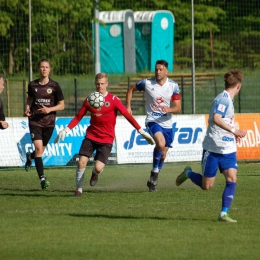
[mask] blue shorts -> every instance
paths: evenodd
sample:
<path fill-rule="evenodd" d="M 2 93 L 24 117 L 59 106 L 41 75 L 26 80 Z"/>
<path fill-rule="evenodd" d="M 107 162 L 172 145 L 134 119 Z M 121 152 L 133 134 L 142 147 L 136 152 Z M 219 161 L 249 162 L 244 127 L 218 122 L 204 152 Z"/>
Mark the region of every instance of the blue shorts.
<path fill-rule="evenodd" d="M 221 173 L 225 170 L 231 168 L 238 169 L 236 156 L 236 152 L 228 154 L 221 154 L 215 153 L 205 150 L 203 150 L 202 161 L 201 160 L 202 170 L 202 175 L 209 178 L 214 177 L 216 176 L 218 169 L 219 169 Z"/>
<path fill-rule="evenodd" d="M 161 131 L 165 139 L 165 147 L 172 147 L 171 145 L 173 141 L 173 132 L 172 128 L 165 128 L 161 127 L 158 123 L 153 122 L 149 122 L 146 126 L 146 127 L 152 136 L 156 133 Z"/>

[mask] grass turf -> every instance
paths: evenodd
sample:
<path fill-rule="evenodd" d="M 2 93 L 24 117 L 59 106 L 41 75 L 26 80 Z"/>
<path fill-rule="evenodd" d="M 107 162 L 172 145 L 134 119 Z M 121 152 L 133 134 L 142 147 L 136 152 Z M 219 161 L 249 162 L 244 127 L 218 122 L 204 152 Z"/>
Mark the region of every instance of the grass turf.
<path fill-rule="evenodd" d="M 188 180 L 179 187 L 175 187 L 175 180 L 186 164 L 172 163 L 166 164 L 159 177 L 158 189 L 157 193 L 149 193 L 146 185 L 151 165 L 140 165 L 106 166 L 95 187 L 89 187 L 89 180 L 91 173 L 91 167 L 87 168 L 85 177 L 84 192 L 82 196 L 77 198 L 73 197 L 74 190 L 75 168 L 46 168 L 45 174 L 52 185 L 46 190 L 42 191 L 34 168 L 28 173 L 21 169 L 1 169 L 0 174 L 0 251 L 1 259 L 105 259 L 244 259 L 258 259 L 260 252 L 259 246 L 260 240 L 260 203 L 259 199 L 260 177 L 259 164 L 250 164 L 240 162 L 239 166 L 237 192 L 230 211 L 231 218 L 238 219 L 238 223 L 220 223 L 217 219 L 221 205 L 221 198 L 225 183 L 222 175 L 218 174 L 213 188 L 208 191 L 203 191 Z M 195 171 L 200 171 L 200 163 L 189 163 Z"/>

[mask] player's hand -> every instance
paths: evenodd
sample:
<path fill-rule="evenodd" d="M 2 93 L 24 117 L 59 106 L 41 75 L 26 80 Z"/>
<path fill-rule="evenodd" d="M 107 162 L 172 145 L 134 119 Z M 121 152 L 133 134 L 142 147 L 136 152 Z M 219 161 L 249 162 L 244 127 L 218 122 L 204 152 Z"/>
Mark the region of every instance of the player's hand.
<path fill-rule="evenodd" d="M 127 107 L 127 110 L 130 115 L 132 115 L 132 111 L 131 108 Z"/>
<path fill-rule="evenodd" d="M 59 133 L 56 138 L 55 137 L 54 143 L 59 143 L 60 140 L 64 141 L 66 134 L 67 133 L 71 130 L 67 127 L 66 128 L 59 132 Z"/>
<path fill-rule="evenodd" d="M 146 132 L 142 129 L 138 130 L 138 131 L 142 136 L 145 140 L 146 139 L 147 142 L 152 145 L 155 144 L 154 140 L 149 133 Z"/>
<path fill-rule="evenodd" d="M 26 116 L 29 117 L 31 116 L 30 110 L 26 110 L 25 113 Z"/>
<path fill-rule="evenodd" d="M 0 125 L 1 127 L 0 128 L 4 129 L 8 128 L 9 125 L 8 124 L 6 121 L 0 121 Z"/>
<path fill-rule="evenodd" d="M 49 107 L 47 107 L 43 105 L 41 106 L 43 107 L 37 110 L 44 114 L 49 114 L 51 112 L 51 108 Z"/>
<path fill-rule="evenodd" d="M 234 135 L 239 138 L 242 138 L 246 136 L 247 134 L 247 130 L 245 130 L 235 129 Z"/>

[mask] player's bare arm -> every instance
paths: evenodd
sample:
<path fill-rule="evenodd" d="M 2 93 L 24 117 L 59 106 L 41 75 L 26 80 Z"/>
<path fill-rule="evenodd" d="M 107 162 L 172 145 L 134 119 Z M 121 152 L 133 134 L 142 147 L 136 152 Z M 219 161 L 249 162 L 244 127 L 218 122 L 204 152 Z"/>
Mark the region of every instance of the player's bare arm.
<path fill-rule="evenodd" d="M 241 138 L 245 137 L 247 133 L 247 131 L 246 130 L 242 130 L 234 128 L 233 128 L 229 125 L 222 119 L 222 115 L 221 115 L 217 113 L 215 113 L 213 119 L 214 123 L 220 127 L 225 130 L 233 133 L 237 138 L 236 140 L 238 141 Z"/>
<path fill-rule="evenodd" d="M 58 101 L 58 104 L 55 106 L 51 107 L 47 107 L 43 105 L 41 106 L 43 107 L 37 110 L 41 112 L 41 113 L 48 114 L 51 112 L 64 110 L 65 106 L 65 103 L 63 99 L 62 101 Z"/>
<path fill-rule="evenodd" d="M 167 113 L 171 113 L 176 114 L 180 112 L 181 110 L 181 101 L 179 100 L 175 100 L 173 103 L 173 107 L 169 107 L 165 106 L 163 107 L 165 112 Z"/>
<path fill-rule="evenodd" d="M 31 115 L 30 110 L 31 105 L 33 101 L 33 97 L 29 97 L 28 95 L 26 105 L 25 115 L 28 117 L 32 116 Z"/>
<path fill-rule="evenodd" d="M 134 91 L 138 91 L 137 90 L 135 83 L 134 85 L 130 86 L 127 91 L 126 96 L 126 107 L 128 112 L 132 115 L 131 104 L 132 96 Z"/>

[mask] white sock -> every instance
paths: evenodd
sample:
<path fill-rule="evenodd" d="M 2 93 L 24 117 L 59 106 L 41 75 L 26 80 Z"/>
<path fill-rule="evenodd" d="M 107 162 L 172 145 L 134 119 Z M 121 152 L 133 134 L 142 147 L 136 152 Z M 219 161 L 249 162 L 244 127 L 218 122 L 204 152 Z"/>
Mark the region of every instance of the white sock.
<path fill-rule="evenodd" d="M 152 172 L 159 173 L 159 169 L 157 168 L 153 168 Z"/>
<path fill-rule="evenodd" d="M 81 190 L 82 193 L 82 189 L 84 178 L 84 176 L 85 168 L 81 169 L 80 170 L 77 166 L 76 171 L 76 188 L 77 190 Z"/>
<path fill-rule="evenodd" d="M 222 217 L 228 213 L 226 212 L 221 211 L 220 214 L 221 218 Z"/>
<path fill-rule="evenodd" d="M 46 179 L 44 177 L 40 179 L 40 183 L 44 180 Z"/>

